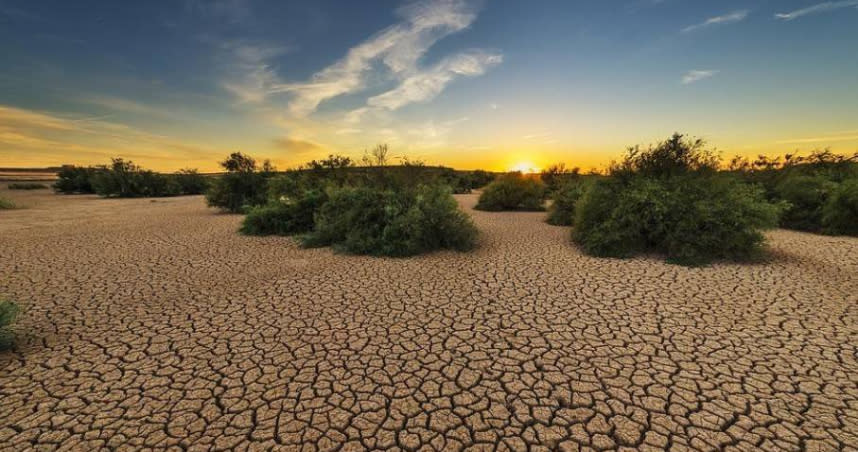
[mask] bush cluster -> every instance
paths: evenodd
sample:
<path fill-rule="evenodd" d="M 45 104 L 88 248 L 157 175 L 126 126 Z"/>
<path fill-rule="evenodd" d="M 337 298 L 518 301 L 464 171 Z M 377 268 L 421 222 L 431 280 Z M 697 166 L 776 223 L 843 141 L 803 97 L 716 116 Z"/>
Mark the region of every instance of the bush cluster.
<path fill-rule="evenodd" d="M 475 209 L 489 211 L 539 211 L 544 210 L 544 203 L 546 195 L 546 189 L 544 184 L 538 176 L 524 175 L 518 172 L 501 175 L 483 189 Z"/>
<path fill-rule="evenodd" d="M 0 197 L 0 210 L 9 210 L 17 208 L 17 205 L 10 200 Z"/>
<path fill-rule="evenodd" d="M 94 167 L 81 167 L 65 166 L 58 172 L 58 180 L 54 185 L 54 189 L 58 192 L 70 194 L 77 193 L 93 193 L 106 197 L 160 197 L 184 195 L 194 195 L 203 193 L 208 185 L 208 180 L 195 170 L 189 169 L 182 170 L 174 174 L 163 174 L 144 169 L 130 161 L 115 157 L 110 164 Z"/>
<path fill-rule="evenodd" d="M 543 182 L 549 195 L 553 195 L 555 192 L 569 184 L 578 180 L 580 176 L 580 167 L 567 168 L 565 164 L 561 162 L 550 166 L 540 172 L 540 178 Z"/>
<path fill-rule="evenodd" d="M 744 180 L 764 187 L 769 200 L 785 203 L 786 208 L 780 222 L 780 226 L 785 228 L 818 233 L 856 235 L 854 224 L 858 223 L 858 201 L 848 194 L 853 190 L 858 178 L 858 153 L 850 157 L 833 154 L 826 150 L 816 151 L 805 157 L 788 154 L 784 157 L 770 158 L 761 155 L 754 161 L 737 157 L 731 161 L 730 169 Z"/>
<path fill-rule="evenodd" d="M 15 320 L 19 312 L 19 307 L 13 302 L 4 300 L 0 300 L 0 350 L 7 350 L 12 343 L 12 336 L 8 329 L 8 328 Z"/>
<path fill-rule="evenodd" d="M 58 193 L 75 194 L 94 194 L 95 191 L 92 185 L 92 180 L 95 174 L 104 168 L 88 167 L 80 167 L 69 165 L 64 165 L 57 174 L 58 178 L 53 187 Z"/>
<path fill-rule="evenodd" d="M 260 179 L 253 196 L 264 184 L 265 194 L 249 209 L 240 231 L 249 235 L 301 235 L 302 244 L 309 247 L 331 246 L 342 252 L 383 256 L 407 256 L 440 249 L 468 250 L 475 245 L 476 230 L 468 216 L 459 210 L 449 182 L 458 176 L 457 172 L 443 168 L 426 168 L 422 164 L 408 161 L 398 166 L 355 167 L 350 158 L 332 155 L 321 161 L 312 161 L 300 170 L 287 171 L 272 177 Z M 225 177 L 235 175 L 234 181 L 248 180 L 259 175 L 253 164 L 246 164 L 241 171 L 228 171 Z M 231 193 L 244 194 L 240 189 Z"/>
<path fill-rule="evenodd" d="M 598 256 L 625 257 L 647 252 L 656 252 L 666 255 L 669 261 L 685 265 L 701 265 L 716 259 L 746 259 L 755 256 L 764 245 L 763 229 L 776 226 L 782 206 L 768 201 L 761 189 L 717 172 L 718 161 L 714 154 L 704 149 L 702 141 L 685 139 L 682 135 L 676 134 L 668 140 L 650 149 L 631 148 L 622 162 L 611 165 L 608 178 L 596 181 L 576 203 L 573 239 L 587 253 Z"/>
<path fill-rule="evenodd" d="M 338 250 L 349 253 L 399 257 L 413 255 L 440 249 L 469 250 L 475 247 L 477 232 L 469 217 L 459 209 L 449 187 L 437 184 L 420 186 L 413 190 L 389 190 L 370 187 L 343 187 L 329 190 L 328 199 L 316 213 L 314 229 L 302 239 L 307 247 L 332 246 Z"/>
<path fill-rule="evenodd" d="M 823 208 L 822 219 L 822 224 L 826 233 L 837 235 L 843 235 L 858 236 L 858 178 L 854 178 L 845 181 L 839 184 L 832 192 L 828 200 Z"/>
<path fill-rule="evenodd" d="M 254 207 L 250 209 L 242 224 L 240 231 L 247 235 L 282 235 L 286 236 L 310 232 L 314 226 L 314 214 L 327 200 L 327 194 L 322 190 L 308 190 L 298 195 L 290 197 L 282 196 L 272 200 L 264 205 Z"/>
<path fill-rule="evenodd" d="M 253 158 L 238 152 L 232 154 L 220 164 L 227 172 L 215 179 L 206 193 L 206 200 L 209 206 L 233 213 L 239 213 L 246 212 L 255 207 L 265 204 L 268 199 L 268 181 L 275 172 L 267 160 L 260 169 Z"/>
<path fill-rule="evenodd" d="M 8 189 L 13 190 L 30 190 L 45 189 L 50 188 L 46 185 L 41 183 L 12 183 L 8 185 Z"/>
<path fill-rule="evenodd" d="M 582 181 L 573 179 L 564 182 L 557 187 L 553 191 L 551 204 L 548 209 L 548 216 L 546 221 L 550 224 L 558 226 L 571 226 L 574 222 L 576 205 L 586 190 L 588 185 Z"/>

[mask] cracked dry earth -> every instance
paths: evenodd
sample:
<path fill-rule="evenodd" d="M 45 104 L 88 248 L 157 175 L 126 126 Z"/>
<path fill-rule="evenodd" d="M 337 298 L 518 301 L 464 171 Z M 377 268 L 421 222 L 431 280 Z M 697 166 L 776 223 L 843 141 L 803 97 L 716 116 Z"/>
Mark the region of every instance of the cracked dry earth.
<path fill-rule="evenodd" d="M 198 197 L 146 200 L 104 200 L 86 196 L 63 197 L 43 193 L 22 195 L 28 210 L 0 212 L 0 294 L 21 302 L 27 310 L 16 325 L 17 349 L 0 355 L 0 449 L 5 450 L 529 450 L 742 450 L 829 451 L 858 449 L 858 239 L 772 231 L 772 260 L 756 265 L 723 264 L 693 269 L 669 265 L 656 258 L 614 260 L 586 257 L 568 243 L 568 229 L 543 224 L 543 214 L 474 212 L 475 196 L 458 196 L 483 233 L 481 248 L 470 255 L 447 252 L 401 260 L 335 255 L 329 250 L 302 250 L 289 238 L 249 238 L 235 233 L 241 217 L 216 214 Z"/>

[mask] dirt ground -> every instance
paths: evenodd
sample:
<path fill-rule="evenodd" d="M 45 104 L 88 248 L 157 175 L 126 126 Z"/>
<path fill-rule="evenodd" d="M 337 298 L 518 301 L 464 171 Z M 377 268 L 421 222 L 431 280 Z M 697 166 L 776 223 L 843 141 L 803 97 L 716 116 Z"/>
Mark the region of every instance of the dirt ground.
<path fill-rule="evenodd" d="M 488 213 L 471 211 L 476 196 L 459 196 L 482 232 L 482 246 L 471 255 L 446 252 L 402 260 L 336 255 L 327 249 L 302 250 L 290 238 L 251 238 L 235 233 L 241 218 L 207 209 L 201 197 L 121 200 L 0 190 L 28 209 L 0 212 L 0 295 L 20 302 L 25 311 L 16 325 L 17 349 L 0 354 L 0 450 L 379 450 L 760 450 L 829 451 L 858 449 L 858 239 L 779 231 L 771 232 L 772 260 L 766 263 L 688 268 L 669 265 L 657 258 L 614 260 L 585 257 L 568 240 L 569 229 L 546 225 L 540 213 Z"/>

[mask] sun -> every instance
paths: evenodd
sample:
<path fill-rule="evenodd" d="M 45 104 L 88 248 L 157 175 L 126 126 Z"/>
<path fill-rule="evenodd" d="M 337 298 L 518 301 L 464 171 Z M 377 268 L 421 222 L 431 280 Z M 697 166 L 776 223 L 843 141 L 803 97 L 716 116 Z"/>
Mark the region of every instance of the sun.
<path fill-rule="evenodd" d="M 511 167 L 510 166 L 510 171 L 515 172 L 520 172 L 524 174 L 529 174 L 536 173 L 540 172 L 540 168 L 537 167 L 532 163 L 528 161 L 523 161 L 517 163 Z"/>

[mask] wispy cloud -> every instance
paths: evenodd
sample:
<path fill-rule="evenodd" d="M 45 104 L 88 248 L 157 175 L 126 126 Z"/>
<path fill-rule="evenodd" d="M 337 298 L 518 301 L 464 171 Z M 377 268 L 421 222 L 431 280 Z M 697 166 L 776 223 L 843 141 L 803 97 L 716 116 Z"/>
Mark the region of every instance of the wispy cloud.
<path fill-rule="evenodd" d="M 858 7 L 858 0 L 847 0 L 843 1 L 825 2 L 813 5 L 809 7 L 786 13 L 779 13 L 775 14 L 775 17 L 786 21 L 790 21 L 806 15 L 821 13 L 849 7 Z"/>
<path fill-rule="evenodd" d="M 796 144 L 819 143 L 833 142 L 852 141 L 858 141 L 858 131 L 848 131 L 846 132 L 841 132 L 828 136 L 815 137 L 791 139 L 776 141 L 775 144 Z"/>
<path fill-rule="evenodd" d="M 297 115 L 306 115 L 314 111 L 321 102 L 345 94 L 364 89 L 366 75 L 372 68 L 372 62 L 380 60 L 395 77 L 407 80 L 418 72 L 417 63 L 427 50 L 442 38 L 465 29 L 476 19 L 476 12 L 470 3 L 460 0 L 442 0 L 434 2 L 415 3 L 399 11 L 403 21 L 381 31 L 369 39 L 350 49 L 344 58 L 315 74 L 307 82 L 293 83 L 283 83 L 272 87 L 272 92 L 288 92 L 294 94 L 289 106 L 291 112 Z"/>
<path fill-rule="evenodd" d="M 710 78 L 717 74 L 720 71 L 714 70 L 692 70 L 683 75 L 682 80 L 682 84 L 691 84 L 705 79 Z"/>
<path fill-rule="evenodd" d="M 228 41 L 219 44 L 220 48 L 230 55 L 229 69 L 232 74 L 221 85 L 240 101 L 246 103 L 257 103 L 263 101 L 270 94 L 271 86 L 279 83 L 279 79 L 276 73 L 269 63 L 269 60 L 293 50 L 293 46 L 275 45 L 242 41 Z"/>
<path fill-rule="evenodd" d="M 87 104 L 99 106 L 114 111 L 143 115 L 165 119 L 178 119 L 183 117 L 171 109 L 156 107 L 150 105 L 127 99 L 109 96 L 95 95 L 80 98 L 80 101 Z"/>
<path fill-rule="evenodd" d="M 287 137 L 283 138 L 277 138 L 273 140 L 273 143 L 276 148 L 286 151 L 292 154 L 304 154 L 323 151 L 324 147 L 312 141 L 291 137 Z"/>
<path fill-rule="evenodd" d="M 395 110 L 410 103 L 426 101 L 432 99 L 444 90 L 448 83 L 458 76 L 474 77 L 484 74 L 487 69 L 502 62 L 503 57 L 498 53 L 492 53 L 480 51 L 462 53 L 446 58 L 433 67 L 425 70 L 420 70 L 404 79 L 399 86 L 394 89 L 368 99 L 368 105 L 391 110 Z"/>
<path fill-rule="evenodd" d="M 499 53 L 474 50 L 448 56 L 429 68 L 422 68 L 418 62 L 434 44 L 445 37 L 468 28 L 476 18 L 476 8 L 473 2 L 466 0 L 437 0 L 412 3 L 398 11 L 401 21 L 380 31 L 368 39 L 349 49 L 344 57 L 316 73 L 308 81 L 294 82 L 282 80 L 268 61 L 275 55 L 263 52 L 246 52 L 242 55 L 235 53 L 242 71 L 241 77 L 233 77 L 222 84 L 242 102 L 261 102 L 276 94 L 289 94 L 288 111 L 297 118 L 311 114 L 326 100 L 367 89 L 368 80 L 397 80 L 397 88 L 368 99 L 368 105 L 373 108 L 397 109 L 408 103 L 429 100 L 442 91 L 450 81 L 461 76 L 475 76 L 484 73 L 487 68 L 500 62 L 502 58 Z M 357 123 L 368 110 L 367 106 L 350 112 L 346 122 Z M 369 77 L 380 68 L 383 72 L 382 77 Z"/>
<path fill-rule="evenodd" d="M 681 30 L 684 33 L 686 33 L 718 25 L 723 25 L 740 22 L 748 17 L 749 11 L 747 10 L 739 10 L 730 13 L 709 18 L 701 23 L 700 23 L 686 27 Z"/>

